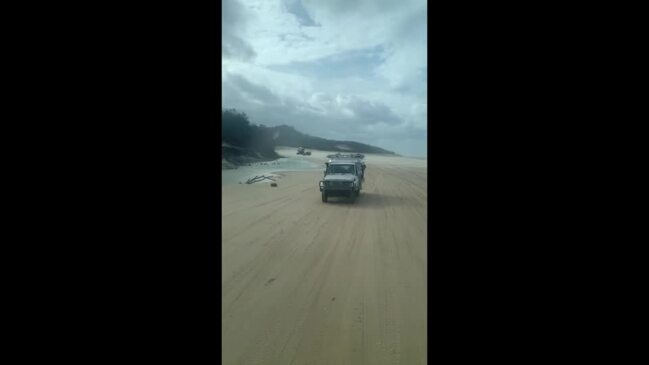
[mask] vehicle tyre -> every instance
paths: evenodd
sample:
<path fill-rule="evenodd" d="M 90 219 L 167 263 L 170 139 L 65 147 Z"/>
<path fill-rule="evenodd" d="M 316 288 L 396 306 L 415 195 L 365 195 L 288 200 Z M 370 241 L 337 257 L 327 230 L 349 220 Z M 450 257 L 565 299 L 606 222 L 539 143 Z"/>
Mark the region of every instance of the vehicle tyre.
<path fill-rule="evenodd" d="M 328 199 L 328 197 L 326 193 L 327 192 L 322 192 L 322 202 L 325 202 L 326 203 Z"/>

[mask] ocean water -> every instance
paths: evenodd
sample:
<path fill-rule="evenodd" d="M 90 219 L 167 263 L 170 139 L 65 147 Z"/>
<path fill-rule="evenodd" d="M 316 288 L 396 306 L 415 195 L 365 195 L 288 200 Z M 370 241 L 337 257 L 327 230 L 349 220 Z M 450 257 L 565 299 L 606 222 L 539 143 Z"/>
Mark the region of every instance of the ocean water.
<path fill-rule="evenodd" d="M 312 159 L 306 156 L 283 157 L 276 160 L 263 163 L 255 163 L 250 166 L 241 166 L 237 169 L 229 170 L 222 170 L 222 184 L 229 184 L 241 182 L 243 183 L 250 178 L 261 175 L 270 176 L 276 176 L 276 172 L 305 171 L 324 171 L 324 164 L 314 162 Z"/>

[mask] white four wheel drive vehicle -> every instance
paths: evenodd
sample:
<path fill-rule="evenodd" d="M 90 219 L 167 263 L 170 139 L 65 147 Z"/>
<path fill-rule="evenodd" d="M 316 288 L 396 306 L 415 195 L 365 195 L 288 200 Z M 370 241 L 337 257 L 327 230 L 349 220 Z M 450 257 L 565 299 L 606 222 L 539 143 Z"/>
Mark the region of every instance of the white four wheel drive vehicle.
<path fill-rule="evenodd" d="M 354 161 L 357 165 L 357 172 L 360 176 L 362 181 L 364 181 L 364 172 L 366 168 L 366 164 L 363 160 L 365 156 L 359 153 L 349 154 L 345 154 L 337 153 L 332 155 L 326 155 L 330 160 L 324 164 L 327 166 L 333 161 L 340 160 L 348 161 L 350 160 Z"/>
<path fill-rule="evenodd" d="M 360 163 L 354 160 L 333 160 L 327 163 L 327 167 L 324 173 L 324 179 L 319 182 L 319 185 L 322 196 L 322 201 L 327 202 L 329 196 L 346 196 L 352 199 L 358 197 L 362 188 L 362 182 L 363 170 Z"/>

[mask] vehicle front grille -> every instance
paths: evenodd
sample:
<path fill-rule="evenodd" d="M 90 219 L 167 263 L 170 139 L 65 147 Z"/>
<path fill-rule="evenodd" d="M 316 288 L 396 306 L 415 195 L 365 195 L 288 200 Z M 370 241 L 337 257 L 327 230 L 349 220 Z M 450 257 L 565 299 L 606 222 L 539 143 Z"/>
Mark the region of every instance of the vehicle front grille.
<path fill-rule="evenodd" d="M 344 186 L 351 186 L 352 183 L 347 181 L 329 181 L 327 182 L 329 186 L 341 187 Z"/>

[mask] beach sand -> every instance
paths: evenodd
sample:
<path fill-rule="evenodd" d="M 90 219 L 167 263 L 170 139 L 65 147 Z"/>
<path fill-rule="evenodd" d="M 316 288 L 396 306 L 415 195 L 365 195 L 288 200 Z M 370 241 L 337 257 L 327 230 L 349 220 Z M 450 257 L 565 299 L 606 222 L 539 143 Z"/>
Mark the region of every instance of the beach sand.
<path fill-rule="evenodd" d="M 270 182 L 249 185 L 233 183 L 222 185 L 222 364 L 425 364 L 427 339 L 426 234 L 427 191 L 426 160 L 379 156 L 366 154 L 367 167 L 363 191 L 354 203 L 345 198 L 330 198 L 329 203 L 322 203 L 318 187 L 323 171 L 286 172 L 279 175 L 278 187 L 270 187 Z M 323 164 L 328 152 L 314 151 L 309 160 Z M 295 154 L 295 149 L 278 150 L 282 155 Z"/>

